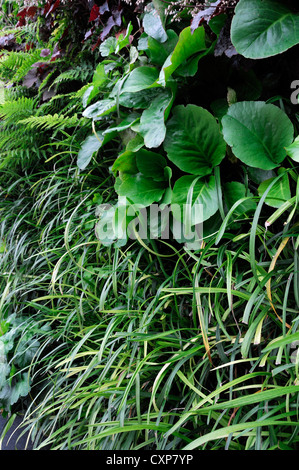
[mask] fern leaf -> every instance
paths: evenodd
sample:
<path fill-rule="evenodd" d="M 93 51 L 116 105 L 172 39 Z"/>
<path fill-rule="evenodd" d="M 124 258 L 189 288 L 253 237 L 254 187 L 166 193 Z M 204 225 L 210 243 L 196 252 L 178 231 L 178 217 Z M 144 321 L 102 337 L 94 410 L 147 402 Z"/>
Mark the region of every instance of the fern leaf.
<path fill-rule="evenodd" d="M 63 72 L 56 77 L 56 78 L 52 83 L 50 88 L 54 86 L 56 84 L 57 88 L 63 83 L 71 81 L 76 81 L 85 82 L 90 79 L 94 72 L 94 71 L 90 64 L 80 64 L 80 65 L 68 70 Z"/>
<path fill-rule="evenodd" d="M 43 116 L 30 116 L 29 118 L 19 121 L 19 123 L 25 125 L 29 129 L 39 129 L 48 130 L 57 128 L 64 129 L 62 128 L 74 127 L 78 125 L 80 121 L 77 115 L 71 116 L 72 117 L 67 117 L 63 115 L 56 114 L 52 115 L 48 114 Z"/>
<path fill-rule="evenodd" d="M 13 124 L 34 114 L 35 104 L 35 99 L 26 97 L 22 97 L 12 101 L 5 101 L 1 104 L 0 109 L 0 118 L 5 120 L 3 125 L 8 125 Z"/>

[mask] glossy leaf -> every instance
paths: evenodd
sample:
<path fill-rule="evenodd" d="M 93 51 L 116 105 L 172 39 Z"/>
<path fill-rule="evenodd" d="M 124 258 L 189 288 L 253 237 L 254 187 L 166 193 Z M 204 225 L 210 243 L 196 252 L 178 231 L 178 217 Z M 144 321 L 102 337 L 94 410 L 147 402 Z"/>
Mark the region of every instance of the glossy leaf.
<path fill-rule="evenodd" d="M 205 36 L 205 31 L 203 25 L 195 30 L 193 35 L 189 26 L 180 33 L 178 41 L 174 50 L 168 57 L 162 67 L 159 77 L 159 83 L 164 86 L 169 78 L 176 69 L 187 59 L 194 54 L 204 51 L 206 49 Z"/>
<path fill-rule="evenodd" d="M 161 88 L 157 88 L 153 87 L 153 88 L 144 89 L 137 92 L 123 92 L 119 97 L 119 104 L 127 108 L 145 109 L 148 108 L 154 99 L 162 94 L 164 90 Z"/>
<path fill-rule="evenodd" d="M 93 134 L 87 137 L 83 143 L 79 152 L 77 160 L 77 165 L 81 170 L 85 169 L 91 160 L 92 156 L 96 152 L 104 145 L 108 142 L 115 136 L 115 132 L 109 134 L 105 136 L 101 133 L 97 133 L 97 137 Z"/>
<path fill-rule="evenodd" d="M 115 37 L 114 36 L 110 36 L 102 42 L 99 49 L 102 57 L 106 57 L 114 53 L 116 49 L 117 43 L 117 41 Z"/>
<path fill-rule="evenodd" d="M 299 162 L 299 135 L 294 141 L 293 143 L 286 147 L 287 156 L 288 154 L 295 162 Z"/>
<path fill-rule="evenodd" d="M 116 110 L 116 103 L 114 100 L 110 99 L 105 99 L 100 101 L 99 101 L 88 107 L 84 110 L 83 115 L 84 117 L 93 119 L 94 120 L 98 120 Z"/>
<path fill-rule="evenodd" d="M 139 50 L 144 50 L 149 57 L 151 63 L 160 66 L 162 66 L 167 58 L 173 51 L 178 41 L 178 35 L 172 30 L 167 30 L 167 39 L 164 43 L 160 43 L 155 39 L 151 37 L 141 38 L 140 43 Z"/>
<path fill-rule="evenodd" d="M 141 115 L 136 112 L 132 112 L 121 121 L 118 125 L 107 128 L 104 132 L 103 130 L 103 135 L 105 135 L 112 132 L 120 132 L 125 130 L 129 128 L 134 124 L 139 121 Z"/>
<path fill-rule="evenodd" d="M 122 87 L 120 93 L 135 93 L 139 91 L 147 89 L 153 86 L 156 86 L 155 83 L 158 78 L 158 72 L 156 68 L 148 66 L 142 66 L 137 68 L 136 68 L 129 74 Z"/>
<path fill-rule="evenodd" d="M 170 160 L 182 170 L 188 173 L 202 176 L 210 174 L 215 166 L 219 165 L 226 153 L 226 145 L 220 132 L 218 123 L 215 119 L 207 110 L 195 105 L 188 105 L 185 107 L 180 105 L 173 108 L 173 117 L 167 122 L 167 133 L 164 143 L 164 147 Z"/>
<path fill-rule="evenodd" d="M 161 181 L 165 180 L 165 173 L 164 169 L 166 168 L 167 163 L 165 158 L 161 155 L 144 149 L 140 149 L 136 154 L 136 162 L 138 169 L 144 176 L 152 178 L 157 181 Z"/>
<path fill-rule="evenodd" d="M 143 136 L 146 147 L 151 148 L 155 148 L 160 146 L 164 140 L 166 135 L 165 116 L 166 109 L 168 108 L 173 98 L 172 93 L 170 89 L 166 89 L 163 93 L 159 95 L 155 98 L 147 109 L 143 111 L 140 121 L 140 125 L 139 132 Z"/>
<path fill-rule="evenodd" d="M 117 172 L 132 174 L 134 174 L 133 175 L 138 173 L 138 169 L 136 163 L 136 154 L 133 152 L 127 150 L 118 156 L 118 157 L 115 161 L 112 167 L 112 170 L 114 173 Z"/>
<path fill-rule="evenodd" d="M 183 222 L 186 214 L 190 208 L 187 203 L 188 201 L 188 193 L 192 184 L 194 184 L 191 202 L 191 225 L 199 224 L 208 219 L 217 212 L 218 208 L 217 190 L 216 185 L 215 177 L 211 175 L 208 180 L 201 178 L 195 180 L 194 176 L 190 175 L 186 175 L 178 179 L 174 184 L 171 201 L 173 214 L 176 219 Z M 197 205 L 202 205 L 202 212 L 197 209 Z"/>
<path fill-rule="evenodd" d="M 285 147 L 292 143 L 294 129 L 290 120 L 282 110 L 272 104 L 267 104 L 261 101 L 245 101 L 234 104 L 230 106 L 226 115 L 222 118 L 223 134 L 225 141 L 231 146 L 232 150 L 236 157 L 249 166 L 256 167 L 265 170 L 270 170 L 276 167 L 283 161 L 286 156 L 286 152 Z"/>
<path fill-rule="evenodd" d="M 232 181 L 233 182 L 228 182 L 224 184 L 223 190 L 224 200 L 226 204 L 228 210 L 230 210 L 235 203 L 243 198 L 248 197 L 248 200 L 246 200 L 236 207 L 234 214 L 241 215 L 250 211 L 254 211 L 256 208 L 256 203 L 253 199 L 249 199 L 254 196 L 248 191 L 243 183 Z"/>
<path fill-rule="evenodd" d="M 95 135 L 90 135 L 84 141 L 78 154 L 77 165 L 81 170 L 85 169 L 89 163 L 91 159 L 93 154 L 100 148 L 102 144 L 97 138 Z"/>
<path fill-rule="evenodd" d="M 122 32 L 117 39 L 115 51 L 115 53 L 119 53 L 121 49 L 122 49 L 130 44 L 130 35 L 132 31 L 133 27 L 131 23 L 132 22 L 130 22 L 126 30 L 125 36 Z"/>
<path fill-rule="evenodd" d="M 140 204 L 145 207 L 160 201 L 166 188 L 166 184 L 156 181 L 151 178 L 146 177 L 139 173 L 140 174 L 134 175 L 128 175 L 126 174 L 122 175 L 121 183 L 118 187 L 118 195 L 126 197 L 134 204 Z"/>
<path fill-rule="evenodd" d="M 146 11 L 146 12 L 143 19 L 143 26 L 144 30 L 147 34 L 155 39 L 159 42 L 162 43 L 166 41 L 167 41 L 167 35 L 163 25 L 158 11 L 154 8 L 153 7 L 150 11 Z"/>
<path fill-rule="evenodd" d="M 281 2 L 270 0 L 240 0 L 236 7 L 234 16 L 231 27 L 231 36 L 232 42 L 238 53 L 247 58 L 256 59 L 269 57 L 283 52 L 295 45 L 299 43 L 299 14 L 292 12 Z"/>
<path fill-rule="evenodd" d="M 286 173 L 284 169 L 280 169 L 285 172 L 272 187 L 269 191 L 265 200 L 265 203 L 270 206 L 276 208 L 280 207 L 284 202 L 288 201 L 291 197 L 290 185 L 288 176 L 287 171 Z M 262 196 L 268 187 L 276 178 L 271 178 L 259 184 L 258 191 L 259 195 Z"/>

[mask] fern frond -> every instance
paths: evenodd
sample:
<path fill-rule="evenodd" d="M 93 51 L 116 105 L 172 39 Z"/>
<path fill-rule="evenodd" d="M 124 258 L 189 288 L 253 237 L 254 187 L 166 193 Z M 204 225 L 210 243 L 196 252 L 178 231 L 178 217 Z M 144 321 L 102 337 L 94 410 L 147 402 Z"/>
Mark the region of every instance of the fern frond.
<path fill-rule="evenodd" d="M 29 129 L 39 129 L 48 130 L 58 128 L 62 129 L 64 128 L 68 128 L 77 126 L 80 122 L 80 120 L 76 114 L 70 117 L 67 117 L 61 114 L 49 114 L 42 116 L 30 116 L 29 118 L 19 121 L 19 124 L 23 124 Z"/>
<path fill-rule="evenodd" d="M 0 82 L 0 105 L 2 105 L 4 103 L 5 99 L 5 93 L 4 84 Z"/>
<path fill-rule="evenodd" d="M 26 75 L 31 69 L 33 64 L 37 62 L 42 60 L 41 55 L 40 56 L 41 52 L 42 49 L 37 49 L 26 53 L 23 61 L 21 65 L 16 72 L 13 77 L 14 81 L 18 82 L 23 79 Z"/>
<path fill-rule="evenodd" d="M 15 38 L 16 42 L 20 43 L 23 41 L 27 42 L 27 43 L 36 41 L 37 31 L 37 22 L 34 22 L 26 24 L 25 25 L 12 28 L 7 27 L 0 30 L 0 37 L 6 35 L 13 34 Z"/>
<path fill-rule="evenodd" d="M 61 84 L 66 82 L 73 81 L 85 82 L 90 80 L 94 72 L 93 67 L 89 64 L 84 63 L 65 71 L 60 74 L 56 78 L 52 83 L 50 88 L 51 88 L 55 85 L 56 85 L 58 89 Z"/>
<path fill-rule="evenodd" d="M 4 53 L 3 54 L 0 60 L 0 79 L 6 80 L 10 80 L 13 76 L 16 70 L 22 65 L 25 60 L 27 55 L 25 52 L 21 51 L 17 52 L 13 51 L 8 51 Z"/>
<path fill-rule="evenodd" d="M 36 100 L 32 98 L 22 97 L 18 99 L 11 101 L 4 101 L 0 107 L 0 119 L 4 119 L 4 126 L 8 125 L 17 123 L 17 122 L 30 116 L 35 113 Z"/>
<path fill-rule="evenodd" d="M 74 91 L 73 96 L 76 100 L 77 99 L 81 100 L 84 94 L 87 90 L 92 84 L 91 82 L 89 83 L 88 83 L 75 92 Z"/>
<path fill-rule="evenodd" d="M 53 114 L 58 112 L 63 114 L 68 115 L 72 113 L 79 113 L 83 111 L 82 98 L 85 92 L 90 85 L 90 84 L 85 85 L 77 91 L 64 94 L 61 93 L 54 96 L 47 102 L 43 103 L 39 108 L 36 115 Z"/>
<path fill-rule="evenodd" d="M 38 91 L 40 95 L 43 93 L 45 88 L 47 88 L 48 84 L 51 80 L 53 75 L 57 74 L 57 72 L 56 68 L 53 68 L 42 81 L 39 87 Z"/>
<path fill-rule="evenodd" d="M 31 90 L 29 88 L 18 85 L 16 84 L 12 87 L 7 87 L 4 89 L 4 93 L 5 101 L 11 101 L 16 100 L 22 97 L 28 97 L 32 96 Z"/>

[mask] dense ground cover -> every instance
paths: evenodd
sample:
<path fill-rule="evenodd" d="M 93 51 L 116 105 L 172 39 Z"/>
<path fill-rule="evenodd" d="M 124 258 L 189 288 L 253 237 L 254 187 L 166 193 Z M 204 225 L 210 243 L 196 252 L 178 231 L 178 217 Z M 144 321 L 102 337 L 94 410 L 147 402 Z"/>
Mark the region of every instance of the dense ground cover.
<path fill-rule="evenodd" d="M 298 449 L 298 305 L 298 108 L 296 67 L 298 10 L 294 2 L 243 1 L 164 5 L 163 1 L 130 3 L 77 1 L 1 2 L 0 119 L 1 254 L 0 349 L 0 408 L 12 421 L 16 413 L 25 413 L 24 429 L 29 430 L 36 449 L 69 450 L 121 449 L 294 450 Z M 154 203 L 163 209 L 160 222 L 145 233 L 131 223 L 139 213 L 147 214 Z M 177 234 L 175 227 L 203 225 L 203 239 L 190 240 Z M 170 228 L 167 239 L 159 236 L 165 227 Z M 169 205 L 175 210 L 167 226 Z"/>

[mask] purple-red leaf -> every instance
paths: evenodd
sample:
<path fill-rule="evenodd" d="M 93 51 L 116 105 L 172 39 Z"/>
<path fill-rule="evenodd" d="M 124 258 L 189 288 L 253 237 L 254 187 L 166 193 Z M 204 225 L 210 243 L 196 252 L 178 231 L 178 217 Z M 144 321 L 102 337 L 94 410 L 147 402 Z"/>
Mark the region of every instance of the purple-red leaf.
<path fill-rule="evenodd" d="M 121 19 L 122 9 L 116 9 L 112 10 L 112 15 L 114 19 L 115 23 L 115 25 L 120 26 L 121 26 Z"/>
<path fill-rule="evenodd" d="M 106 1 L 103 3 L 104 4 L 100 6 L 99 9 L 100 14 L 102 15 L 106 12 L 109 11 L 109 6 L 107 1 Z"/>
<path fill-rule="evenodd" d="M 93 34 L 93 28 L 90 29 L 90 30 L 85 33 L 84 40 L 86 40 L 92 36 Z"/>
<path fill-rule="evenodd" d="M 102 41 L 107 37 L 111 30 L 116 24 L 114 19 L 113 16 L 110 16 L 108 19 L 108 20 L 101 33 L 100 38 Z"/>
<path fill-rule="evenodd" d="M 0 48 L 9 46 L 13 43 L 15 38 L 13 34 L 9 34 L 9 35 L 1 37 L 0 38 Z"/>
<path fill-rule="evenodd" d="M 23 83 L 22 83 L 24 87 L 30 88 L 34 85 L 38 85 L 40 81 L 38 75 L 37 69 L 35 68 L 33 68 L 27 73 L 23 80 Z"/>
<path fill-rule="evenodd" d="M 44 49 L 42 49 L 40 55 L 42 57 L 46 57 L 50 55 L 51 54 L 51 50 L 46 48 Z"/>
<path fill-rule="evenodd" d="M 94 5 L 91 10 L 89 20 L 89 22 L 94 21 L 99 17 L 99 6 L 95 5 Z"/>
<path fill-rule="evenodd" d="M 211 18 L 220 14 L 220 8 L 221 0 L 217 0 L 216 2 L 212 3 L 210 7 L 197 13 L 192 20 L 190 28 L 192 34 L 204 21 L 209 22 Z"/>
<path fill-rule="evenodd" d="M 20 18 L 24 19 L 27 15 L 27 8 L 23 8 L 25 9 L 20 10 L 17 15 L 18 18 Z"/>
<path fill-rule="evenodd" d="M 38 8 L 36 7 L 38 6 L 32 6 L 28 8 L 27 7 L 27 12 L 26 16 L 33 18 L 34 17 L 36 13 Z"/>

